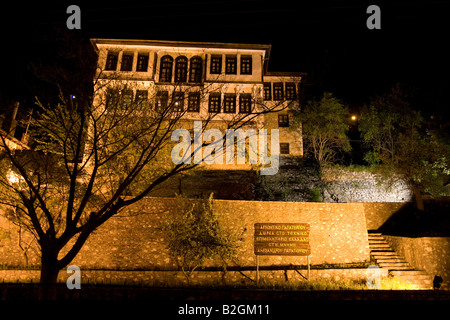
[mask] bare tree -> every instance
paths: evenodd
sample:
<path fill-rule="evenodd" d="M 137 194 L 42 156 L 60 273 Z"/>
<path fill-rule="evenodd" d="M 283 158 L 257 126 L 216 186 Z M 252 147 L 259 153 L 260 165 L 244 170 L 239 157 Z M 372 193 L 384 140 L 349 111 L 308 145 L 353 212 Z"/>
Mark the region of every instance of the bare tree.
<path fill-rule="evenodd" d="M 60 270 L 71 263 L 93 232 L 126 207 L 144 198 L 157 186 L 178 173 L 192 169 L 199 164 L 173 163 L 169 157 L 174 142 L 170 140 L 172 132 L 184 122 L 191 121 L 187 115 L 190 91 L 197 94 L 203 109 L 210 93 L 224 91 L 223 84 L 205 83 L 185 88 L 179 83 L 148 91 L 148 97 L 139 91 L 138 81 L 122 81 L 120 73 L 106 75 L 102 70 L 98 70 L 94 85 L 94 99 L 88 94 L 69 94 L 61 89 L 58 103 L 50 105 L 37 100 L 38 110 L 33 118 L 30 134 L 34 140 L 34 147 L 30 150 L 12 150 L 8 145 L 5 137 L 1 135 L 1 146 L 4 150 L 2 160 L 4 169 L 0 178 L 0 202 L 5 208 L 5 217 L 32 234 L 38 243 L 41 257 L 40 298 L 55 298 L 54 286 Z M 240 128 L 250 124 L 263 114 L 289 106 L 282 101 L 267 107 L 259 96 L 261 92 L 254 92 L 252 98 L 253 108 L 245 113 L 236 112 L 222 119 L 222 113 L 202 112 L 202 132 L 214 120 L 219 119 L 228 128 Z M 8 179 L 9 172 L 13 172 L 17 179 Z M 202 141 L 202 148 L 212 142 Z M 191 157 L 196 153 L 192 148 Z"/>

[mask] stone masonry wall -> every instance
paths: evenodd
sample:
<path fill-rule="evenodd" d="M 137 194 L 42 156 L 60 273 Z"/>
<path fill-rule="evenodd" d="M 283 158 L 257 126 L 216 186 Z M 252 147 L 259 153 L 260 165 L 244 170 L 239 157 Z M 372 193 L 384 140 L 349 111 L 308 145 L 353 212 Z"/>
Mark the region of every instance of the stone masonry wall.
<path fill-rule="evenodd" d="M 418 237 L 416 238 L 400 236 L 393 236 L 383 235 L 395 251 L 404 256 L 405 258 L 411 265 L 419 270 L 424 270 L 433 276 L 438 275 L 443 278 L 443 285 L 450 289 L 450 237 Z"/>
<path fill-rule="evenodd" d="M 234 266 L 254 266 L 256 261 L 253 251 L 254 223 L 282 222 L 287 223 L 310 223 L 311 264 L 364 262 L 369 260 L 369 251 L 363 203 L 332 204 L 326 203 L 310 203 L 214 200 L 214 207 L 219 219 L 223 224 L 224 229 L 234 232 L 242 233 L 242 240 L 236 260 L 230 264 Z M 166 214 L 176 204 L 173 198 L 146 198 L 109 220 L 92 235 L 72 263 L 84 269 L 141 270 L 173 270 L 177 268 L 176 262 L 167 251 L 164 235 L 160 228 Z M 18 245 L 18 235 L 17 228 L 3 219 L 0 225 L 9 235 L 0 239 L 0 264 L 16 268 L 24 267 L 26 259 Z M 306 265 L 306 257 L 276 256 L 260 256 L 260 266 L 281 265 Z M 32 242 L 32 248 L 27 250 L 28 267 L 39 267 L 39 259 L 36 243 L 31 237 L 22 235 L 22 247 Z M 208 266 L 215 266 L 214 261 L 209 261 Z"/>
<path fill-rule="evenodd" d="M 337 168 L 322 168 L 322 180 L 324 184 L 323 197 L 323 202 L 409 202 L 412 198 L 412 192 L 406 184 L 402 181 L 397 181 L 392 185 L 379 182 L 376 175 L 367 171 L 354 171 Z"/>

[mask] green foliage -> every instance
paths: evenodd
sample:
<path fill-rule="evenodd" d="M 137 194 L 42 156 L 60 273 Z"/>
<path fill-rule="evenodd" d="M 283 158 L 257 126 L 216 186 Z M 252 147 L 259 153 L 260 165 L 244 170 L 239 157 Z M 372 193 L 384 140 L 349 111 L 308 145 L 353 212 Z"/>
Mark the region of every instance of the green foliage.
<path fill-rule="evenodd" d="M 321 192 L 319 188 L 314 188 L 310 190 L 311 202 L 322 202 L 322 196 Z"/>
<path fill-rule="evenodd" d="M 238 237 L 223 230 L 214 212 L 212 200 L 213 193 L 208 198 L 197 201 L 193 201 L 181 196 L 177 195 L 177 209 L 170 213 L 163 228 L 167 238 L 169 251 L 179 264 L 188 282 L 192 273 L 209 259 L 215 259 L 215 261 L 219 261 L 224 269 L 226 268 L 226 260 L 232 258 L 236 253 Z"/>
<path fill-rule="evenodd" d="M 370 167 L 374 166 L 379 165 L 381 161 L 377 153 L 372 150 L 371 150 L 367 152 L 366 152 L 363 159 Z"/>
<path fill-rule="evenodd" d="M 423 210 L 422 194 L 424 193 L 436 196 L 446 195 L 448 191 L 444 185 L 450 174 L 450 147 L 447 141 L 440 137 L 440 132 L 428 130 L 420 112 L 410 109 L 408 101 L 408 96 L 402 89 L 398 84 L 388 93 L 374 98 L 370 105 L 363 108 L 360 120 L 359 129 L 365 142 L 373 149 L 365 155 L 365 160 L 370 164 L 382 164 L 375 167 L 381 177 L 391 185 L 399 178 L 408 183 L 415 195 L 418 208 Z"/>
<path fill-rule="evenodd" d="M 302 111 L 297 117 L 296 122 L 301 123 L 305 146 L 306 151 L 312 154 L 317 161 L 322 164 L 334 162 L 339 152 L 345 151 L 350 151 L 351 147 L 347 137 L 348 125 L 348 119 L 349 113 L 347 107 L 330 93 L 325 92 L 320 100 L 310 100 L 305 106 Z"/>
<path fill-rule="evenodd" d="M 419 111 L 412 110 L 409 106 L 407 94 L 400 85 L 396 85 L 390 92 L 373 98 L 369 106 L 364 106 L 362 110 L 358 127 L 364 141 L 370 145 L 379 157 L 381 152 L 385 156 L 394 157 L 398 148 L 402 146 L 399 140 L 400 134 L 409 132 L 419 129 L 423 123 L 423 119 Z M 370 159 L 376 161 L 376 157 L 372 154 Z"/>

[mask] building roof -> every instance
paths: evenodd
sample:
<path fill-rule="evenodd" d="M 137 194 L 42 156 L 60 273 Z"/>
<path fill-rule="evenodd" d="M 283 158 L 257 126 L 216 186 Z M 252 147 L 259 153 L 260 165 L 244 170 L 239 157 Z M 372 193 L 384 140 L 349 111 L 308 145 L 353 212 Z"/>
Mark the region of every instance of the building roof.
<path fill-rule="evenodd" d="M 182 47 L 205 48 L 213 48 L 236 49 L 259 50 L 265 51 L 265 56 L 264 61 L 265 69 L 267 72 L 267 67 L 270 55 L 271 44 L 254 44 L 232 43 L 210 42 L 201 42 L 179 41 L 153 40 L 131 39 L 114 39 L 92 38 L 90 40 L 97 53 L 98 51 L 98 44 L 109 45 L 124 45 L 147 46 L 158 46 L 165 47 L 169 46 L 174 47 Z"/>
<path fill-rule="evenodd" d="M 270 55 L 271 45 L 269 44 L 253 44 L 231 43 L 209 42 L 198 42 L 180 41 L 150 40 L 128 39 L 112 39 L 92 38 L 91 42 L 96 50 L 98 49 L 97 44 L 126 45 L 160 46 L 187 47 L 192 47 L 201 48 L 205 47 L 212 48 L 228 48 L 237 49 L 262 50 L 266 51 L 266 55 Z"/>

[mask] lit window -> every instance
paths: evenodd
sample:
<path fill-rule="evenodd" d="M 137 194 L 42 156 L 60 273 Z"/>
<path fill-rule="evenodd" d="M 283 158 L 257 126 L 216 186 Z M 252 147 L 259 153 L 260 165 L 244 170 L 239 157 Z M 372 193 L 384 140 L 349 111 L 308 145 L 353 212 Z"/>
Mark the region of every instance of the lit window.
<path fill-rule="evenodd" d="M 123 90 L 121 100 L 121 105 L 122 109 L 126 110 L 127 109 L 131 106 L 133 99 L 133 91 L 131 90 Z"/>
<path fill-rule="evenodd" d="M 210 73 L 213 74 L 219 74 L 221 73 L 222 65 L 222 56 L 216 55 L 212 55 L 211 58 Z"/>
<path fill-rule="evenodd" d="M 121 71 L 132 71 L 132 67 L 134 55 L 133 53 L 123 53 L 122 56 Z"/>
<path fill-rule="evenodd" d="M 242 93 L 241 95 L 240 93 L 239 104 L 239 113 L 250 113 L 251 111 L 251 105 L 252 103 L 251 98 L 251 94 L 246 94 Z"/>
<path fill-rule="evenodd" d="M 163 111 L 166 109 L 168 101 L 168 92 L 166 91 L 158 91 L 156 94 L 155 109 L 158 111 Z"/>
<path fill-rule="evenodd" d="M 144 109 L 148 107 L 148 91 L 146 90 L 137 90 L 136 93 L 135 102 L 139 109 Z"/>
<path fill-rule="evenodd" d="M 241 60 L 240 71 L 241 74 L 250 75 L 252 74 L 252 56 L 241 56 Z"/>
<path fill-rule="evenodd" d="M 226 68 L 225 73 L 228 74 L 236 74 L 236 70 L 237 60 L 236 56 L 226 56 Z"/>
<path fill-rule="evenodd" d="M 190 59 L 190 65 L 189 82 L 200 83 L 202 78 L 202 59 L 199 57 L 194 57 Z"/>
<path fill-rule="evenodd" d="M 149 57 L 148 54 L 139 54 L 138 57 L 137 66 L 136 71 L 141 72 L 146 72 L 148 68 L 148 61 Z"/>
<path fill-rule="evenodd" d="M 192 92 L 194 93 L 189 93 L 188 102 L 188 110 L 186 111 L 193 112 L 199 112 L 200 106 L 200 93 L 198 92 Z"/>
<path fill-rule="evenodd" d="M 173 58 L 170 56 L 165 56 L 161 58 L 160 77 L 160 82 L 171 82 L 172 80 L 172 76 Z"/>
<path fill-rule="evenodd" d="M 289 116 L 287 115 L 283 115 L 279 114 L 278 117 L 278 127 L 289 127 Z"/>
<path fill-rule="evenodd" d="M 295 100 L 296 98 L 296 88 L 295 83 L 286 83 L 285 86 L 285 95 L 287 100 Z"/>
<path fill-rule="evenodd" d="M 234 94 L 225 94 L 224 99 L 224 108 L 223 112 L 226 113 L 235 113 L 236 109 L 236 95 Z"/>
<path fill-rule="evenodd" d="M 272 99 L 271 94 L 271 83 L 264 83 L 264 100 L 270 100 Z"/>
<path fill-rule="evenodd" d="M 111 70 L 115 71 L 117 67 L 118 57 L 118 53 L 116 52 L 108 52 L 105 68 L 105 70 Z"/>
<path fill-rule="evenodd" d="M 209 96 L 209 112 L 213 113 L 217 113 L 220 112 L 221 97 L 220 93 L 211 93 Z"/>
<path fill-rule="evenodd" d="M 172 107 L 173 111 L 180 112 L 182 112 L 184 109 L 184 92 L 174 92 L 173 95 L 173 105 Z"/>
<path fill-rule="evenodd" d="M 274 83 L 273 86 L 273 99 L 276 100 L 283 100 L 283 95 L 284 97 L 283 90 L 283 83 Z"/>
<path fill-rule="evenodd" d="M 187 68 L 188 60 L 185 56 L 181 56 L 176 58 L 175 63 L 175 82 L 178 83 L 186 82 L 187 80 Z"/>
<path fill-rule="evenodd" d="M 280 154 L 289 154 L 289 143 L 280 143 Z"/>

